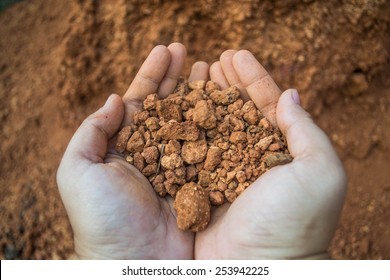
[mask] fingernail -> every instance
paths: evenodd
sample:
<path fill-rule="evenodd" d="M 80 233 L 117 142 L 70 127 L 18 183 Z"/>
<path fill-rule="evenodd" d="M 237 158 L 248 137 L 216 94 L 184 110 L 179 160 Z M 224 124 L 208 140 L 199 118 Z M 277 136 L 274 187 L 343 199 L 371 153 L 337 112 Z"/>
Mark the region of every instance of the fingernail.
<path fill-rule="evenodd" d="M 295 104 L 300 105 L 300 98 L 297 90 L 295 89 L 290 90 L 292 91 L 291 94 L 293 100 Z"/>
<path fill-rule="evenodd" d="M 245 64 L 252 63 L 257 63 L 257 61 L 253 54 L 248 51 L 244 50 L 240 50 L 242 51 L 239 51 L 235 54 L 239 54 L 237 55 Z M 249 70 L 249 67 L 248 68 Z"/>
<path fill-rule="evenodd" d="M 112 101 L 114 97 L 114 94 L 111 94 L 106 101 L 103 107 L 109 106 Z"/>

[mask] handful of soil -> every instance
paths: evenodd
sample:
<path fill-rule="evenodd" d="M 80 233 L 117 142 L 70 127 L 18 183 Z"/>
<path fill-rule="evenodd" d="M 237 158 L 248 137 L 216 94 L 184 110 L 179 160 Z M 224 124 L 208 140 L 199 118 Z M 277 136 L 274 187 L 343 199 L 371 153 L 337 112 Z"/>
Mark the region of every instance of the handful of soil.
<path fill-rule="evenodd" d="M 163 197 L 169 195 L 175 198 L 174 207 L 177 213 L 177 224 L 180 229 L 196 232 L 204 230 L 209 225 L 211 205 L 221 205 L 225 202 L 232 202 L 263 173 L 274 166 L 290 162 L 292 158 L 288 151 L 286 141 L 279 129 L 272 126 L 251 101 L 244 102 L 239 98 L 240 92 L 235 86 L 222 90 L 212 81 L 207 82 L 200 80 L 189 82 L 181 80 L 173 92 L 166 99 L 161 99 L 155 94 L 148 95 L 143 104 L 143 111 L 136 112 L 133 117 L 133 124 L 122 129 L 119 133 L 115 149 L 126 156 L 126 161 L 133 165 L 147 177 L 156 192 Z"/>

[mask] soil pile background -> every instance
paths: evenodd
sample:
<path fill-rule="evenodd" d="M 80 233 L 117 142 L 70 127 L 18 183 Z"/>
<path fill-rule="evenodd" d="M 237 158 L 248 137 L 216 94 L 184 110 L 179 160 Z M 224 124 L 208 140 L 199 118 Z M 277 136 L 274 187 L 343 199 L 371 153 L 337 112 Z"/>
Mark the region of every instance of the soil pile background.
<path fill-rule="evenodd" d="M 192 63 L 200 59 L 213 63 L 224 49 L 249 49 L 260 59 L 282 89 L 295 86 L 301 93 L 304 105 L 330 136 L 346 167 L 350 181 L 349 190 L 340 225 L 330 248 L 332 257 L 343 259 L 390 259 L 390 131 L 386 128 L 390 127 L 390 52 L 390 2 L 384 0 L 304 1 L 246 1 L 239 4 L 234 1 L 205 0 L 201 1 L 113 1 L 51 1 L 35 0 L 18 3 L 0 14 L 0 131 L 0 258 L 56 259 L 68 257 L 73 247 L 71 230 L 56 187 L 55 174 L 59 161 L 70 138 L 76 128 L 85 117 L 99 107 L 111 92 L 123 93 L 153 45 L 179 41 L 188 47 L 187 75 Z"/>

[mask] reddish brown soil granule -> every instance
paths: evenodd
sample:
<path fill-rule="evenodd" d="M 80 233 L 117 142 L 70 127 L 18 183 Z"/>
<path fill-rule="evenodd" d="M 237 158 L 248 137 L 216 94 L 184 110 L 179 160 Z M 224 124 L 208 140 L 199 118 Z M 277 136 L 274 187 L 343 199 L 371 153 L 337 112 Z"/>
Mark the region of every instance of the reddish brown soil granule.
<path fill-rule="evenodd" d="M 225 202 L 232 203 L 246 188 L 271 167 L 290 162 L 292 158 L 287 149 L 285 138 L 278 129 L 273 127 L 255 106 L 252 101 L 243 102 L 239 97 L 239 90 L 233 86 L 222 91 L 217 84 L 211 81 L 193 81 L 189 83 L 181 80 L 174 92 L 165 99 L 160 100 L 157 94 L 148 95 L 145 100 L 143 110 L 134 114 L 134 124 L 123 128 L 119 133 L 116 148 L 118 152 L 125 154 L 126 160 L 142 172 L 149 180 L 157 193 L 163 197 L 168 194 L 175 198 L 175 205 L 178 227 L 183 230 L 198 231 L 206 228 L 210 217 L 210 205 L 221 205 Z"/>
<path fill-rule="evenodd" d="M 174 204 L 174 208 L 177 213 L 177 224 L 180 229 L 185 230 L 189 230 L 195 232 L 204 230 L 207 226 L 209 222 L 210 218 L 210 201 L 209 196 L 206 190 L 197 184 L 193 182 L 189 182 L 182 186 L 178 192 L 177 191 L 176 198 Z"/>

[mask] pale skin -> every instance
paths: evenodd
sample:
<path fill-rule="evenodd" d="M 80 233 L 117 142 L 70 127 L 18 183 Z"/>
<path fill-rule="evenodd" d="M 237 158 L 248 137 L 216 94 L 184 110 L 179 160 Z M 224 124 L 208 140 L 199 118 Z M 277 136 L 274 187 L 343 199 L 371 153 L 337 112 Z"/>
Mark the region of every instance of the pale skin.
<path fill-rule="evenodd" d="M 196 234 L 182 231 L 177 228 L 172 198 L 160 198 L 145 177 L 113 149 L 115 135 L 121 127 L 131 122 L 131 114 L 141 106 L 146 95 L 156 92 L 162 97 L 167 96 L 174 88 L 182 72 L 186 53 L 185 47 L 177 42 L 167 46 L 157 46 L 150 53 L 123 97 L 111 95 L 104 106 L 85 120 L 72 138 L 61 162 L 57 175 L 58 186 L 74 232 L 75 257 L 85 259 L 253 259 L 326 258 L 328 246 L 336 227 L 346 191 L 346 179 L 343 167 L 326 135 L 314 124 L 309 115 L 300 107 L 298 93 L 294 90 L 288 90 L 282 93 L 267 72 L 248 50 L 229 50 L 222 53 L 220 60 L 209 67 L 206 62 L 198 62 L 193 65 L 189 80 L 212 79 L 224 88 L 234 84 L 240 88 L 244 100 L 252 99 L 258 108 L 271 122 L 279 127 L 287 138 L 290 151 L 294 158 L 292 163 L 271 169 L 250 186 L 233 204 L 227 204 L 212 211 L 212 217 L 209 227 L 204 231 Z"/>

